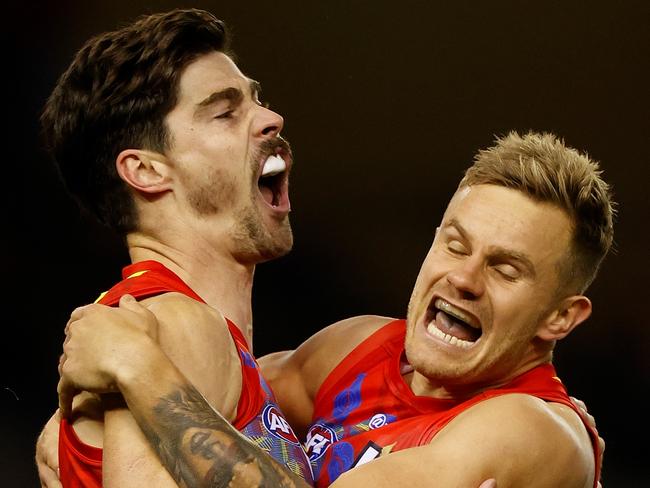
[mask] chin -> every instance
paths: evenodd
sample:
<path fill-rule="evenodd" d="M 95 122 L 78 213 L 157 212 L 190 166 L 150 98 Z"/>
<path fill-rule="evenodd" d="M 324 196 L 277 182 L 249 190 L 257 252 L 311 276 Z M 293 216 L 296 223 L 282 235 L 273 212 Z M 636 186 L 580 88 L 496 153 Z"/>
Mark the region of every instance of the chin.
<path fill-rule="evenodd" d="M 268 232 L 256 236 L 251 242 L 247 253 L 245 250 L 240 257 L 249 262 L 254 264 L 268 261 L 279 258 L 288 254 L 291 250 L 293 246 L 293 237 L 291 229 L 288 223 L 277 230 L 272 234 Z"/>
<path fill-rule="evenodd" d="M 271 245 L 267 245 L 257 248 L 260 256 L 260 262 L 268 261 L 282 257 L 288 254 L 291 250 L 293 246 L 293 240 L 292 236 L 288 236 L 290 237 L 281 241 L 283 242 L 276 242 Z"/>
<path fill-rule="evenodd" d="M 293 245 L 293 235 L 288 216 L 280 220 L 266 222 L 257 215 L 251 212 L 240 216 L 237 221 L 237 226 L 234 237 L 237 258 L 241 263 L 256 264 L 281 257 L 289 253 Z"/>

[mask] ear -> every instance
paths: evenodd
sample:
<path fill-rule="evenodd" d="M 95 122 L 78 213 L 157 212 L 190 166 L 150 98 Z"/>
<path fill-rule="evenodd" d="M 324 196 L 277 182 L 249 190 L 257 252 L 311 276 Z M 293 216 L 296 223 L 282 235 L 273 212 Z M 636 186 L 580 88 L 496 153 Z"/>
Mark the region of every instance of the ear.
<path fill-rule="evenodd" d="M 547 341 L 559 340 L 565 337 L 576 327 L 587 319 L 591 315 L 592 305 L 590 301 L 587 297 L 580 295 L 564 298 L 558 306 L 544 321 L 538 330 L 537 337 Z"/>
<path fill-rule="evenodd" d="M 169 165 L 164 155 L 150 151 L 134 149 L 128 149 L 121 151 L 116 160 L 116 166 L 118 174 L 129 186 L 142 192 L 153 194 L 157 193 L 161 193 L 170 189 L 172 180 L 170 176 L 170 170 Z"/>

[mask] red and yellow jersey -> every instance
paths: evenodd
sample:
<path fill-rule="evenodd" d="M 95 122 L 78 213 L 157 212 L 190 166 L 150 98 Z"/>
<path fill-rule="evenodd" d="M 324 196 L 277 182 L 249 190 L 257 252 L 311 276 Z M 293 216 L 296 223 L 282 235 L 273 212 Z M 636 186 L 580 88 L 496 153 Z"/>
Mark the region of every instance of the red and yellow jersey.
<path fill-rule="evenodd" d="M 299 441 L 280 410 L 271 390 L 262 376 L 256 361 L 250 351 L 245 339 L 236 325 L 226 318 L 229 330 L 238 351 L 241 363 L 242 379 L 242 387 L 236 415 L 233 425 L 254 443 L 292 471 L 311 483 L 312 477 L 309 462 Z M 142 299 L 168 292 L 178 292 L 203 303 L 205 302 L 177 276 L 161 264 L 154 261 L 144 261 L 126 267 L 123 271 L 123 280 L 99 297 L 97 302 L 115 307 L 123 294 L 130 294 L 138 299 Z M 102 487 L 102 449 L 87 445 L 80 440 L 71 425 L 63 419 L 59 433 L 59 459 L 60 479 L 65 488 L 87 488 Z"/>
<path fill-rule="evenodd" d="M 379 329 L 353 350 L 326 378 L 316 396 L 312 425 L 307 436 L 305 447 L 310 458 L 317 487 L 327 487 L 344 472 L 390 452 L 428 444 L 436 434 L 460 413 L 479 402 L 489 398 L 510 393 L 526 393 L 547 401 L 561 403 L 570 407 L 580 415 L 591 436 L 596 462 L 596 481 L 600 473 L 600 461 L 597 432 L 588 425 L 582 414 L 571 402 L 552 365 L 546 364 L 532 369 L 502 387 L 486 391 L 464 402 L 415 395 L 402 377 L 403 368 L 407 367 L 404 354 L 405 321 L 396 320 Z"/>

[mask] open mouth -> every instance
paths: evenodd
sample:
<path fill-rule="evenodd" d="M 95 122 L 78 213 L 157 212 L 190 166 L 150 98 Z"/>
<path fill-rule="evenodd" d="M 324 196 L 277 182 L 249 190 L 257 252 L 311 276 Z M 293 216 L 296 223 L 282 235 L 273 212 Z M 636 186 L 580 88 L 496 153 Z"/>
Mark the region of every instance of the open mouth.
<path fill-rule="evenodd" d="M 482 336 L 482 330 L 480 322 L 474 316 L 463 310 L 451 304 L 442 298 L 436 297 L 432 302 L 429 307 L 426 314 L 426 327 L 429 334 L 433 335 L 452 345 L 464 348 L 469 348 Z"/>
<path fill-rule="evenodd" d="M 288 195 L 288 180 L 289 166 L 286 161 L 287 157 L 279 152 L 269 156 L 263 163 L 262 168 L 258 182 L 258 187 L 264 201 L 272 208 L 279 211 L 289 211 L 290 205 Z"/>

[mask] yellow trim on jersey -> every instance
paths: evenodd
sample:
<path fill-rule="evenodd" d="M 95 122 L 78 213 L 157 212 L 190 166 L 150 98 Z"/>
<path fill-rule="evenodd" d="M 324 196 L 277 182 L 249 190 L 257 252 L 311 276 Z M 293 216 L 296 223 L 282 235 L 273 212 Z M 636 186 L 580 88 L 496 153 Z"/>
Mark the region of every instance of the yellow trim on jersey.
<path fill-rule="evenodd" d="M 108 292 L 109 291 L 103 291 L 99 296 L 94 302 L 95 304 L 102 300 L 104 297 Z"/>
<path fill-rule="evenodd" d="M 143 270 L 134 273 L 127 277 L 126 279 L 128 279 L 140 276 L 148 272 L 150 270 Z"/>
<path fill-rule="evenodd" d="M 148 272 L 150 270 L 143 270 L 134 273 L 127 277 L 126 279 L 128 279 L 140 276 Z M 99 296 L 94 302 L 94 303 L 98 303 L 100 301 L 105 297 L 108 292 L 109 291 L 103 291 Z"/>

